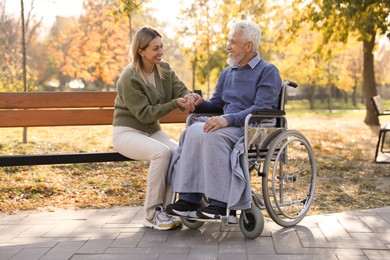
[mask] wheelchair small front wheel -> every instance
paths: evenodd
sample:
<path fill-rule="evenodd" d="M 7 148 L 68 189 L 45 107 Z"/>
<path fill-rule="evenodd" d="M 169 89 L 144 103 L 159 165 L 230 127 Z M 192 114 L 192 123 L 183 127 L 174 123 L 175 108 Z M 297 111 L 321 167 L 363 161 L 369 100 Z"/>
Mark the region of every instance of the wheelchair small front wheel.
<path fill-rule="evenodd" d="M 245 210 L 241 213 L 240 217 L 239 222 L 240 229 L 244 236 L 249 239 L 254 239 L 260 236 L 264 228 L 264 218 L 260 210 L 260 209 L 255 206 L 252 206 L 252 208 Z"/>
<path fill-rule="evenodd" d="M 182 223 L 184 224 L 182 225 L 184 225 L 190 229 L 197 229 L 201 227 L 202 225 L 203 227 L 204 222 L 190 219 L 186 218 L 180 218 Z"/>

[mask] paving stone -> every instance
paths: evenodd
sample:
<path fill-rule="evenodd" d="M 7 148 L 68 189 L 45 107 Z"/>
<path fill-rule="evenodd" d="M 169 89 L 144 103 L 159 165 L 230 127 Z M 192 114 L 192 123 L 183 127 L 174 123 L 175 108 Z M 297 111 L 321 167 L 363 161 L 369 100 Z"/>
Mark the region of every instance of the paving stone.
<path fill-rule="evenodd" d="M 81 260 L 118 259 L 135 260 L 152 259 L 160 260 L 191 259 L 249 259 L 322 259 L 326 260 L 383 259 L 390 259 L 390 207 L 306 217 L 296 227 L 286 228 L 280 227 L 267 217 L 262 235 L 255 239 L 246 239 L 238 225 L 224 225 L 208 222 L 198 229 L 190 229 L 184 227 L 168 231 L 160 231 L 143 227 L 144 213 L 142 207 L 115 207 L 111 209 L 60 210 L 46 211 L 26 211 L 12 215 L 0 213 L 0 260 L 19 259 L 76 259 Z"/>
<path fill-rule="evenodd" d="M 244 240 L 240 240 L 242 241 L 224 241 L 220 243 L 218 253 L 219 256 L 232 254 L 236 254 L 245 255 L 247 250 L 246 245 L 246 241 Z M 220 258 L 224 259 L 223 257 Z M 241 258 L 236 258 L 239 259 Z"/>
<path fill-rule="evenodd" d="M 360 216 L 360 217 L 364 223 L 366 223 L 373 232 L 380 233 L 390 233 L 390 223 L 389 223 L 379 216 L 373 215 L 371 216 Z"/>
<path fill-rule="evenodd" d="M 38 237 L 43 236 L 48 232 L 54 228 L 55 228 L 56 225 L 54 224 L 35 224 L 37 225 L 32 225 L 28 228 L 19 234 L 18 237 Z"/>
<path fill-rule="evenodd" d="M 188 254 L 164 254 L 164 253 L 159 255 L 158 260 L 181 260 L 186 259 L 188 258 Z"/>
<path fill-rule="evenodd" d="M 145 254 L 142 253 L 138 254 L 91 254 L 93 255 L 87 254 L 89 255 L 78 254 L 72 257 L 71 260 L 157 260 L 159 256 L 158 254 Z"/>
<path fill-rule="evenodd" d="M 318 223 L 319 226 L 326 239 L 330 241 L 350 239 L 350 236 L 347 231 L 341 224 L 335 216 L 327 216 L 324 218 L 325 217 L 322 218 L 320 223 Z"/>
<path fill-rule="evenodd" d="M 72 242 L 67 241 L 63 242 L 60 242 L 44 255 L 40 260 L 63 260 L 70 259 L 85 243 L 85 241 L 78 241 Z"/>
<path fill-rule="evenodd" d="M 89 240 L 85 243 L 79 249 L 76 253 L 80 254 L 103 253 L 106 251 L 109 246 L 113 243 L 114 239 L 91 239 L 93 240 Z"/>
<path fill-rule="evenodd" d="M 52 229 L 45 234 L 44 237 L 73 237 L 77 235 L 72 233 L 84 220 L 77 220 L 71 219 L 73 220 L 65 219 L 57 225 Z M 84 236 L 87 237 L 87 236 L 88 235 Z"/>
<path fill-rule="evenodd" d="M 366 249 L 368 250 L 363 250 L 363 251 L 367 256 L 370 259 L 390 259 L 390 250 L 370 250 Z"/>
<path fill-rule="evenodd" d="M 168 245 L 168 246 L 163 245 L 162 246 L 160 242 L 160 246 L 140 247 L 113 247 L 107 248 L 107 250 L 103 253 L 108 254 L 138 254 L 142 253 L 157 254 L 188 254 L 190 251 L 190 247 L 180 247 Z"/>
<path fill-rule="evenodd" d="M 118 235 L 118 236 L 115 240 L 111 245 L 111 247 L 136 247 L 144 235 L 143 233 L 122 233 Z"/>
<path fill-rule="evenodd" d="M 372 231 L 359 217 L 352 214 L 341 214 L 335 217 L 337 218 L 337 219 L 340 223 L 346 230 L 346 231 L 350 233 L 365 232 L 372 232 Z"/>
<path fill-rule="evenodd" d="M 5 245 L 0 247 L 0 260 L 6 260 L 11 259 L 11 257 L 17 254 L 22 250 L 24 249 L 23 245 L 17 246 L 7 246 Z"/>
<path fill-rule="evenodd" d="M 261 237 L 254 240 L 247 240 L 246 243 L 246 249 L 249 255 L 250 254 L 276 254 L 276 253 L 272 238 L 270 237 Z"/>
<path fill-rule="evenodd" d="M 45 248 L 41 247 L 35 248 L 36 247 L 33 247 L 29 248 L 25 248 L 23 249 L 12 257 L 9 259 L 14 260 L 23 260 L 27 259 L 31 260 L 40 259 L 52 248 L 49 247 Z"/>
<path fill-rule="evenodd" d="M 213 244 L 215 245 L 200 245 L 192 246 L 188 256 L 188 259 L 194 260 L 201 259 L 217 259 L 218 257 L 218 244 Z"/>

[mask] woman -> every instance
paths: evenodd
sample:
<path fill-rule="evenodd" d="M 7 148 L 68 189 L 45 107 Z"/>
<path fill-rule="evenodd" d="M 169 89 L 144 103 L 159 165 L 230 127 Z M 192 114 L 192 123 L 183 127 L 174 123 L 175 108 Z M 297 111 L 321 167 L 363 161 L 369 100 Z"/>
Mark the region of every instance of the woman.
<path fill-rule="evenodd" d="M 115 109 L 113 123 L 113 145 L 115 150 L 127 157 L 138 160 L 150 160 L 146 185 L 145 214 L 144 225 L 160 230 L 167 230 L 182 225 L 178 218 L 165 214 L 164 208 L 172 199 L 173 194 L 171 188 L 166 185 L 166 176 L 172 152 L 178 147 L 177 142 L 161 130 L 158 120 L 176 108 L 193 110 L 195 102 L 199 100 L 200 96 L 190 92 L 180 80 L 167 62 L 161 61 L 164 53 L 163 48 L 162 36 L 155 30 L 149 27 L 144 27 L 135 33 L 130 52 L 132 62 L 124 68 L 117 83 L 117 96 L 115 100 Z"/>

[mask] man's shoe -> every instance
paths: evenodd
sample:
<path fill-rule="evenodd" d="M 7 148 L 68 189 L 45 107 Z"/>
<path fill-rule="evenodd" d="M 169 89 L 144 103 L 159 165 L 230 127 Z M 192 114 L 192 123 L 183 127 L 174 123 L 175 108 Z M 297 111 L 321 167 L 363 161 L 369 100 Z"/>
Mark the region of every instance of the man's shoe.
<path fill-rule="evenodd" d="M 193 203 L 182 200 L 179 199 L 178 201 L 172 204 L 170 204 L 166 207 L 166 211 L 168 214 L 183 217 L 191 217 L 196 218 L 197 216 L 196 214 L 197 210 L 200 206 L 200 204 Z"/>
<path fill-rule="evenodd" d="M 167 215 L 166 212 L 162 211 L 158 211 L 156 210 L 154 217 L 151 219 L 147 219 L 145 218 L 143 225 L 147 227 L 153 228 L 159 230 L 168 230 L 173 229 L 179 226 L 181 226 L 181 222 L 179 220 L 180 224 L 177 223 L 177 219 L 173 219 L 172 216 Z"/>
<path fill-rule="evenodd" d="M 210 205 L 207 207 L 202 207 L 197 210 L 197 217 L 204 219 L 221 219 L 222 217 L 226 217 L 226 213 L 227 209 L 223 207 L 213 206 L 215 205 Z M 236 215 L 236 211 L 235 210 L 231 210 L 229 214 L 228 223 L 234 224 L 238 224 L 238 219 Z"/>

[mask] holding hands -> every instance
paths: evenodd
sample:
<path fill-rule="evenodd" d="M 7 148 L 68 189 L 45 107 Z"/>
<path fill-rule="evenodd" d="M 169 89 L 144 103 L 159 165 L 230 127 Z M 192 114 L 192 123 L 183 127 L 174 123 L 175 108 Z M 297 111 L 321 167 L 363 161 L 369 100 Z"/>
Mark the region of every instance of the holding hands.
<path fill-rule="evenodd" d="M 193 111 L 194 111 L 196 106 L 197 106 L 203 102 L 203 98 L 198 94 L 194 93 L 190 93 L 190 94 L 183 98 L 178 98 L 177 101 L 178 105 L 192 112 Z"/>

